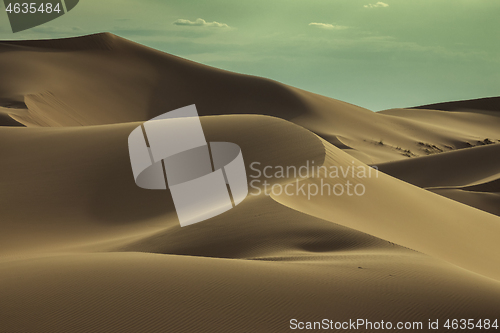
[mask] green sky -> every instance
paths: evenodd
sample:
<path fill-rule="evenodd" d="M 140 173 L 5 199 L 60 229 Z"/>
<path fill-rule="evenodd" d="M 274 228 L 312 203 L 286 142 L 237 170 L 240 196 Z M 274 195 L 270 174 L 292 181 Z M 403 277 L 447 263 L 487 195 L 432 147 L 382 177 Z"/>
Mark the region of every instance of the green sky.
<path fill-rule="evenodd" d="M 359 105 L 375 111 L 395 107 L 404 107 L 444 101 L 492 96 L 500 96 L 500 0 L 385 0 L 381 2 L 370 0 L 214 0 L 195 1 L 183 0 L 80 0 L 80 4 L 71 12 L 42 26 L 14 34 L 10 30 L 5 12 L 0 14 L 0 39 L 56 38 L 107 31 L 166 52 L 216 67 L 243 73 L 267 77 L 307 90 Z"/>

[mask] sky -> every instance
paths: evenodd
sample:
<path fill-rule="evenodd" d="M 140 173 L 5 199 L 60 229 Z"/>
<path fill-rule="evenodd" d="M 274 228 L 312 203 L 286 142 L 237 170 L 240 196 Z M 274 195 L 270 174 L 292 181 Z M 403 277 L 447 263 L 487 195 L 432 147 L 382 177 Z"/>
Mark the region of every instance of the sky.
<path fill-rule="evenodd" d="M 199 1 L 180 0 L 80 0 L 78 6 L 64 16 L 36 28 L 13 34 L 2 3 L 0 15 L 0 40 L 58 38 L 102 32 L 109 32 L 168 53 L 222 69 L 270 78 L 289 85 L 361 106 L 374 111 L 399 107 L 407 107 L 446 101 L 495 96 L 500 96 L 500 1 L 496 0 L 369 0 L 206 0 Z"/>

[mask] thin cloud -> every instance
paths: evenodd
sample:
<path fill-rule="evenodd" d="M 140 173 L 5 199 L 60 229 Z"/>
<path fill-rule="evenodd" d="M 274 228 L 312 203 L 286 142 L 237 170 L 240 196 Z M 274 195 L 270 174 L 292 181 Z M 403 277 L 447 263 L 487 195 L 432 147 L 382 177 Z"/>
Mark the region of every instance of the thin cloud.
<path fill-rule="evenodd" d="M 192 26 L 211 27 L 224 28 L 228 28 L 230 27 L 226 24 L 217 22 L 208 22 L 203 19 L 199 18 L 195 21 L 192 21 L 184 19 L 180 19 L 176 20 L 173 24 L 175 25 L 184 26 Z"/>
<path fill-rule="evenodd" d="M 346 26 L 336 25 L 325 23 L 319 23 L 313 22 L 308 24 L 310 25 L 308 26 L 315 26 L 323 29 L 332 30 L 343 30 L 349 28 Z"/>
<path fill-rule="evenodd" d="M 376 2 L 378 3 L 372 4 L 364 5 L 365 8 L 370 8 L 385 7 L 389 7 L 389 5 L 385 3 L 381 2 Z"/>

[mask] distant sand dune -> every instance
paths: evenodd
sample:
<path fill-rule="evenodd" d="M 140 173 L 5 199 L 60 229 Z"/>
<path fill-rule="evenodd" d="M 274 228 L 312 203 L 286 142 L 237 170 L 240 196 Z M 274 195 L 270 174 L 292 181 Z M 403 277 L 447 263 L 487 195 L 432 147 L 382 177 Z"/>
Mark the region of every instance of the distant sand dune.
<path fill-rule="evenodd" d="M 462 101 L 455 101 L 451 102 L 439 103 L 414 107 L 412 108 L 419 109 L 428 109 L 450 111 L 474 110 L 479 111 L 492 111 L 496 112 L 500 111 L 500 97 L 490 97 L 488 98 L 484 98 Z"/>

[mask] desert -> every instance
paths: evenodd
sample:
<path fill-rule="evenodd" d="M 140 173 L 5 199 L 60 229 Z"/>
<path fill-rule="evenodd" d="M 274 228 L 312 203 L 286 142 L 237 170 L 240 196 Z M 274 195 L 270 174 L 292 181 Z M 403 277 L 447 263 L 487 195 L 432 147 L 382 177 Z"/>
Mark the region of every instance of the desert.
<path fill-rule="evenodd" d="M 500 97 L 391 109 L 377 112 L 268 79 L 214 68 L 156 50 L 107 32 L 64 39 L 0 42 L 0 332 L 290 332 L 292 322 L 345 322 L 354 321 L 422 323 L 422 331 L 433 331 L 428 322 L 467 319 L 498 324 L 500 302 Z M 207 141 L 232 142 L 241 147 L 249 182 L 255 181 L 245 201 L 225 213 L 202 222 L 180 228 L 170 191 L 144 190 L 134 184 L 126 140 L 133 129 L 162 113 L 196 103 Z M 362 195 L 314 195 L 305 189 L 346 186 L 351 190 L 364 188 Z M 282 192 L 263 191 L 264 181 Z M 378 331 L 362 326 L 362 332 Z"/>

